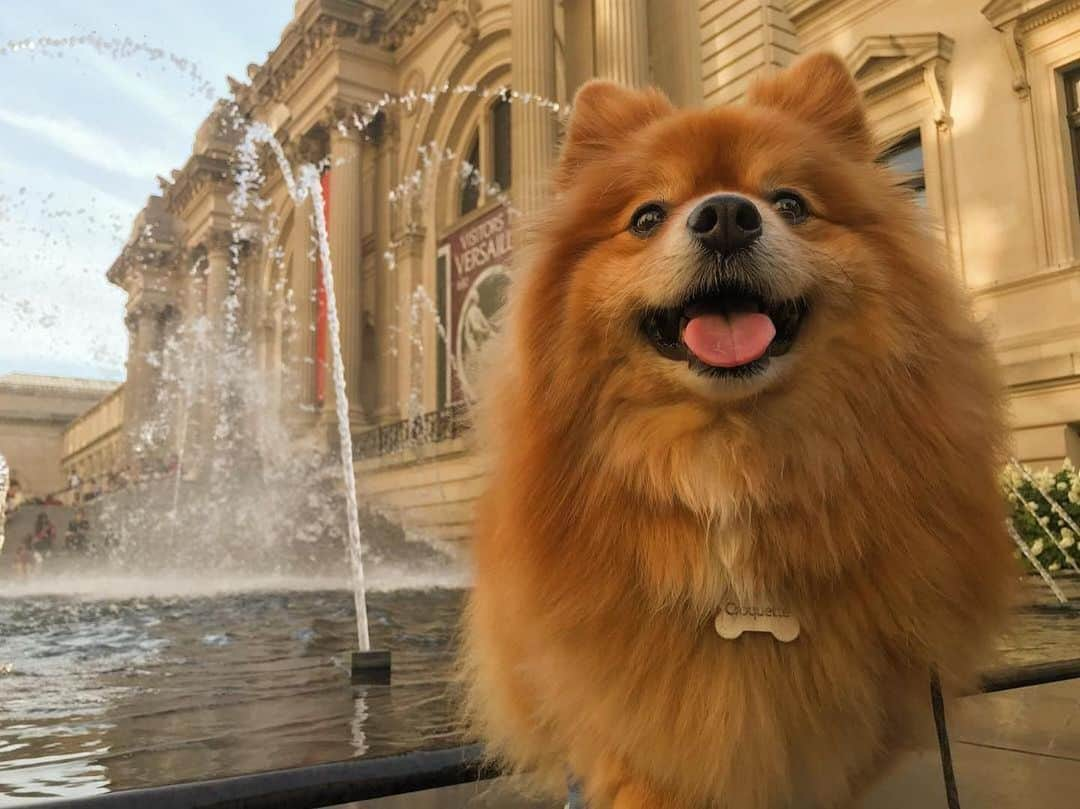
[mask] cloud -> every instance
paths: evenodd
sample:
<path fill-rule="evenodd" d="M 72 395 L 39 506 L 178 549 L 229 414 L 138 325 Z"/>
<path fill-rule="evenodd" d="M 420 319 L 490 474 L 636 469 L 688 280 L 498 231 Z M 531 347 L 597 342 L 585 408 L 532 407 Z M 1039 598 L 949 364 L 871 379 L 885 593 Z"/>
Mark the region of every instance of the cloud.
<path fill-rule="evenodd" d="M 170 165 L 168 157 L 158 151 L 144 148 L 129 148 L 104 133 L 95 131 L 77 120 L 21 112 L 0 107 L 0 122 L 44 139 L 65 152 L 83 162 L 124 176 L 145 180 L 165 171 Z"/>

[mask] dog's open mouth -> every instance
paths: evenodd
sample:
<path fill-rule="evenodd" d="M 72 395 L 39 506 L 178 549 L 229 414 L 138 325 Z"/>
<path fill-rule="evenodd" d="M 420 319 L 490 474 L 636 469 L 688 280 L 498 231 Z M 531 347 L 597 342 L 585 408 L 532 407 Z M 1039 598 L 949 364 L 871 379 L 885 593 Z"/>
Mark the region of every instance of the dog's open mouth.
<path fill-rule="evenodd" d="M 642 318 L 642 330 L 659 354 L 672 360 L 687 361 L 692 370 L 712 376 L 749 376 L 765 371 L 770 358 L 786 354 L 793 344 L 809 307 L 803 298 L 776 303 L 770 302 L 757 293 L 732 286 L 691 296 L 684 304 L 669 308 L 648 310 Z"/>

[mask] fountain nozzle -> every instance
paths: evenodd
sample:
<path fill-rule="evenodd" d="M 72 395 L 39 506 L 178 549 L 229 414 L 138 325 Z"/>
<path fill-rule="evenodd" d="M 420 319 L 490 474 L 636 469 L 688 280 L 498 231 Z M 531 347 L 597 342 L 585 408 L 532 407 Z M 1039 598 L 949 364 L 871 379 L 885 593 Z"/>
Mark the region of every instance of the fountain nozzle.
<path fill-rule="evenodd" d="M 351 677 L 354 682 L 366 684 L 389 684 L 391 673 L 391 650 L 370 650 L 353 652 L 351 656 Z"/>

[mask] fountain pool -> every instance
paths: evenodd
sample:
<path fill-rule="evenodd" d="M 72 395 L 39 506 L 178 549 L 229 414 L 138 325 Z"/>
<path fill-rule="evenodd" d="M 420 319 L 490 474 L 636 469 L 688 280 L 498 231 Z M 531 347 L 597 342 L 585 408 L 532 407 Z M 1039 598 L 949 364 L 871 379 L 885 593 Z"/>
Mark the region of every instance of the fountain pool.
<path fill-rule="evenodd" d="M 92 580 L 82 579 L 79 596 L 62 596 L 35 589 L 14 589 L 6 581 L 0 607 L 0 808 L 47 797 L 78 797 L 127 788 L 184 781 L 450 745 L 458 742 L 449 682 L 453 636 L 464 592 L 450 588 L 369 593 L 368 610 L 373 643 L 394 649 L 393 686 L 350 686 L 349 655 L 357 643 L 354 598 L 347 581 L 276 581 L 274 589 L 222 592 L 198 583 L 136 580 L 129 597 L 95 598 Z M 118 581 L 101 581 L 101 592 L 116 591 Z M 152 595 L 184 590 L 185 595 Z"/>
<path fill-rule="evenodd" d="M 369 593 L 368 607 L 373 644 L 394 649 L 393 685 L 351 686 L 348 674 L 348 654 L 355 646 L 354 598 L 347 581 L 312 580 L 248 582 L 249 590 L 218 590 L 212 582 L 133 579 L 125 594 L 122 581 L 81 578 L 75 594 L 60 595 L 72 582 L 59 581 L 51 587 L 5 584 L 0 605 L 0 808 L 57 796 L 76 797 L 129 788 L 179 782 L 460 744 L 451 680 L 455 632 L 465 591 L 459 589 L 403 589 Z M 1036 580 L 1031 583 L 1031 607 L 1020 612 L 1013 631 L 1002 643 L 1001 665 L 1072 658 L 1080 640 L 1080 614 L 1053 608 L 1053 596 Z M 1080 580 L 1063 580 L 1070 597 L 1080 596 Z"/>

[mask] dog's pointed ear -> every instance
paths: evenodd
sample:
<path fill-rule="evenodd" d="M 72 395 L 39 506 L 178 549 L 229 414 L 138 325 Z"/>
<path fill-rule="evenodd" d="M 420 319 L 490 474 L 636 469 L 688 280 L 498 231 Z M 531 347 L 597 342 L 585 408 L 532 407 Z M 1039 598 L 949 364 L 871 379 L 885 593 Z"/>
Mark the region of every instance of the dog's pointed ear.
<path fill-rule="evenodd" d="M 583 166 L 614 151 L 623 140 L 648 124 L 673 112 L 674 108 L 665 95 L 657 89 L 633 90 L 608 81 L 590 80 L 579 89 L 575 96 L 556 176 L 556 184 L 559 189 L 568 187 Z"/>
<path fill-rule="evenodd" d="M 875 152 L 874 139 L 867 123 L 861 96 L 854 78 L 843 60 L 833 53 L 820 52 L 808 56 L 775 75 L 758 80 L 748 91 L 748 100 L 751 104 L 784 110 L 822 129 L 863 159 L 871 159 Z"/>

